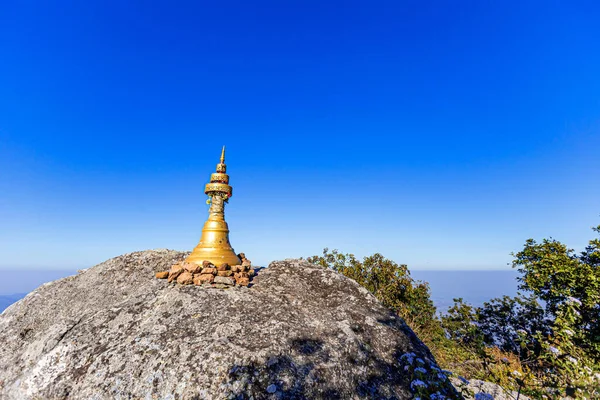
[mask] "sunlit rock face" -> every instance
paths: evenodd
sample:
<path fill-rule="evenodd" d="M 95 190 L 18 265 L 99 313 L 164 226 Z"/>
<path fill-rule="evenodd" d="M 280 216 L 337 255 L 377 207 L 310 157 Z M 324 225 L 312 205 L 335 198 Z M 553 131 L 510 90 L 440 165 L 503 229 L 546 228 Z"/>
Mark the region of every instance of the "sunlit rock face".
<path fill-rule="evenodd" d="M 414 378 L 403 369 L 401 355 L 412 352 L 429 366 L 435 362 L 429 351 L 400 318 L 381 305 L 370 293 L 350 279 L 301 260 L 274 261 L 268 268 L 259 269 L 250 286 L 214 289 L 156 279 L 155 274 L 182 260 L 189 254 L 165 250 L 132 253 L 114 258 L 73 276 L 44 285 L 5 311 L 0 318 L 0 399 L 262 399 L 311 398 L 344 399 L 361 398 L 409 399 Z"/>

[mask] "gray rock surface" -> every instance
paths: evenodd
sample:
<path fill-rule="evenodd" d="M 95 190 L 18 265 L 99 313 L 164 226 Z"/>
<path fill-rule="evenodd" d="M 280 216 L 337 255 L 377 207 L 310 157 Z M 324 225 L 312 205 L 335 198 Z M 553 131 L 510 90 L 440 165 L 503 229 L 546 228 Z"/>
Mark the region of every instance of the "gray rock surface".
<path fill-rule="evenodd" d="M 0 399 L 203 399 L 364 398 L 409 399 L 411 379 L 400 366 L 399 357 L 406 352 L 413 352 L 425 360 L 434 361 L 428 350 L 401 319 L 384 307 L 365 289 L 346 277 L 300 260 L 274 261 L 269 267 L 259 270 L 250 287 L 219 289 L 171 284 L 154 278 L 155 272 L 164 271 L 188 254 L 167 250 L 157 250 L 132 253 L 117 257 L 72 276 L 43 285 L 7 309 L 0 317 Z"/>
<path fill-rule="evenodd" d="M 530 398 L 518 392 L 505 389 L 499 385 L 493 383 L 475 379 L 467 380 L 468 384 L 463 383 L 460 379 L 455 378 L 451 378 L 451 382 L 459 392 L 462 391 L 466 400 L 470 400 L 475 398 L 474 396 L 479 393 L 483 393 L 491 395 L 496 400 L 516 400 L 518 395 L 519 400 L 530 400 Z"/>

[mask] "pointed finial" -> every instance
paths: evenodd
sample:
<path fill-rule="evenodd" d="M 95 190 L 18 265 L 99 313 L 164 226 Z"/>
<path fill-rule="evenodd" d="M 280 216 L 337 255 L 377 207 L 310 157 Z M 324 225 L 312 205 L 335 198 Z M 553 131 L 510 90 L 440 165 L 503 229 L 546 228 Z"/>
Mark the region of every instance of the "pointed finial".
<path fill-rule="evenodd" d="M 222 151 L 221 157 L 220 159 L 220 163 L 223 164 L 225 160 L 225 146 L 223 146 Z"/>

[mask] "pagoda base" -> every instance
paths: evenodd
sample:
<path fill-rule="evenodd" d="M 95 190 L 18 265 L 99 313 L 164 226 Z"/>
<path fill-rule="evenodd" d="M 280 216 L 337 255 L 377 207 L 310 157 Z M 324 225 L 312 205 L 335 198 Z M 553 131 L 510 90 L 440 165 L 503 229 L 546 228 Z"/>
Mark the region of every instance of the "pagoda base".
<path fill-rule="evenodd" d="M 241 265 L 241 261 L 230 247 L 230 250 L 214 247 L 202 247 L 200 243 L 185 260 L 187 262 L 202 265 L 203 261 L 208 261 L 217 266 L 226 263 L 230 265 Z"/>
<path fill-rule="evenodd" d="M 213 219 L 209 218 L 209 220 L 205 222 L 201 238 L 199 243 L 185 261 L 191 263 L 201 265 L 204 261 L 208 261 L 217 266 L 226 263 L 230 265 L 239 265 L 242 263 L 230 245 L 228 236 L 229 232 L 227 223 L 223 220 L 215 218 Z"/>

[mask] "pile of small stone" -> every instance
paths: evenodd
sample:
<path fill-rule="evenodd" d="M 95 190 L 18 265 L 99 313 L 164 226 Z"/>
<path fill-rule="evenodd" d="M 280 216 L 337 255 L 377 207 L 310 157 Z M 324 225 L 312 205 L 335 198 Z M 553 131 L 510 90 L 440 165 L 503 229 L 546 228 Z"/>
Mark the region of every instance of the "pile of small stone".
<path fill-rule="evenodd" d="M 208 261 L 203 261 L 202 265 L 182 261 L 175 264 L 167 271 L 156 273 L 156 279 L 166 279 L 170 282 L 176 281 L 178 284 L 185 285 L 209 286 L 219 288 L 225 288 L 237 285 L 240 286 L 248 286 L 251 278 L 256 274 L 252 268 L 250 260 L 246 259 L 244 253 L 240 253 L 238 256 L 242 261 L 242 265 L 235 265 L 231 266 L 227 263 L 223 263 L 217 266 Z"/>

